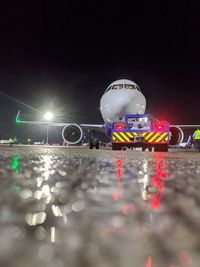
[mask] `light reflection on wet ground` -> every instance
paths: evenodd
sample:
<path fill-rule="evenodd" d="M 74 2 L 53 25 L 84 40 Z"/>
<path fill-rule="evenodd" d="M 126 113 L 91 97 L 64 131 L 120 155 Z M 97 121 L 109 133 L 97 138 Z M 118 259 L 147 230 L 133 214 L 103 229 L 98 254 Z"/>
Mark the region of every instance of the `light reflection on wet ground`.
<path fill-rule="evenodd" d="M 0 210 L 0 266 L 11 266 L 18 267 L 35 266 L 62 267 L 66 266 L 75 267 L 91 266 L 100 267 L 165 267 L 200 266 L 200 240 L 198 236 L 200 228 L 200 196 L 199 192 L 200 184 L 200 154 L 189 152 L 155 153 L 132 151 L 91 150 L 75 148 L 7 147 L 0 147 L 0 177 L 1 181 Z"/>

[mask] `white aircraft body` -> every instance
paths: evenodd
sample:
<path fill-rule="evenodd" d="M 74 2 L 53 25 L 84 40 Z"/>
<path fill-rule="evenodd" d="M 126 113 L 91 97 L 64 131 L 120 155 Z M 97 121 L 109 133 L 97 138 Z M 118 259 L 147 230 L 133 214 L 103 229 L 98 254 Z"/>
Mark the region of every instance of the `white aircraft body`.
<path fill-rule="evenodd" d="M 3 139 L 1 141 L 0 139 L 0 144 L 13 144 L 14 143 L 13 139 L 6 139 L 8 140 Z"/>
<path fill-rule="evenodd" d="M 121 117 L 125 115 L 126 114 L 142 114 L 145 112 L 146 106 L 146 100 L 144 96 L 136 83 L 129 80 L 122 79 L 124 80 L 118 80 L 110 84 L 101 98 L 100 103 L 100 108 L 101 114 L 105 123 L 111 123 L 120 119 L 118 118 Z"/>
<path fill-rule="evenodd" d="M 146 101 L 145 97 L 139 87 L 136 83 L 130 80 L 124 79 L 119 80 L 115 81 L 108 86 L 100 100 L 100 110 L 102 117 L 104 121 L 104 124 L 86 124 L 66 123 L 62 123 L 42 121 L 26 121 L 20 119 L 20 112 L 19 110 L 16 118 L 16 122 L 19 123 L 38 124 L 52 126 L 58 126 L 63 127 L 62 134 L 63 141 L 69 144 L 76 144 L 80 142 L 83 136 L 83 129 L 86 128 L 92 130 L 101 131 L 105 132 L 109 139 L 111 138 L 111 126 L 112 122 L 118 120 L 126 114 L 144 114 L 146 107 Z M 177 144 L 183 142 L 184 134 L 181 128 L 196 127 L 200 127 L 200 125 L 171 125 L 170 130 Z"/>

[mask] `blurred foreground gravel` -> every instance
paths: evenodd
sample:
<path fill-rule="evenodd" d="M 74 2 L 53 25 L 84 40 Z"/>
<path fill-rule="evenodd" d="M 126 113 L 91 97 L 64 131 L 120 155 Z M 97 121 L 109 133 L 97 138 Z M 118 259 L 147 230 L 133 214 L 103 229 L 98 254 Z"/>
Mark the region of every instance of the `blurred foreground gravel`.
<path fill-rule="evenodd" d="M 11 267 L 121 267 L 169 267 L 200 266 L 200 154 L 188 151 L 161 153 L 156 153 L 133 151 L 91 150 L 85 148 L 67 148 L 35 147 L 27 146 L 25 147 L 0 147 L 0 179 L 1 183 L 0 204 L 0 266 Z"/>

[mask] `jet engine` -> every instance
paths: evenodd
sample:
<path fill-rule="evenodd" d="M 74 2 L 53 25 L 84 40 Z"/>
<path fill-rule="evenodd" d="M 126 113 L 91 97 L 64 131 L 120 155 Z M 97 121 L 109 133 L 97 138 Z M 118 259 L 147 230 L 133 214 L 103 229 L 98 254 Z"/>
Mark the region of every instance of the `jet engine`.
<path fill-rule="evenodd" d="M 79 143 L 81 140 L 83 136 L 83 131 L 81 127 L 79 125 L 75 124 L 70 124 L 66 126 L 65 126 L 62 131 L 62 136 L 63 140 L 67 142 L 69 144 L 74 144 L 72 145 Z"/>
<path fill-rule="evenodd" d="M 183 142 L 184 136 L 183 130 L 180 127 L 176 126 L 170 126 L 170 136 L 171 134 L 170 141 L 170 145 L 178 145 L 178 144 Z"/>

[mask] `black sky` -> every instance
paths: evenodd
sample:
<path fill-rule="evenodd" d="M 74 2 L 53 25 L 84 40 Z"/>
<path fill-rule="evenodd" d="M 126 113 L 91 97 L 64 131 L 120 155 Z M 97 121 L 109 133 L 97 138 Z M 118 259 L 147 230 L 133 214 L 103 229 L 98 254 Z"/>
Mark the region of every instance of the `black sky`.
<path fill-rule="evenodd" d="M 139 85 L 147 99 L 147 111 L 159 118 L 167 119 L 172 123 L 200 123 L 200 110 L 199 106 L 200 92 L 200 18 L 200 4 L 198 0 L 184 1 L 147 1 L 141 0 L 128 2 L 92 1 L 12 1 L 1 1 L 0 8 L 0 91 L 40 110 L 51 108 L 58 114 L 58 120 L 94 123 L 103 123 L 99 111 L 99 100 L 106 87 L 114 80 L 122 78 L 127 78 L 135 81 Z M 1 127 L 0 136 L 11 135 L 20 130 L 14 124 L 14 117 L 18 109 L 35 118 L 39 115 L 4 96 L 0 95 L 0 119 Z"/>

